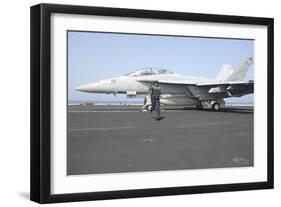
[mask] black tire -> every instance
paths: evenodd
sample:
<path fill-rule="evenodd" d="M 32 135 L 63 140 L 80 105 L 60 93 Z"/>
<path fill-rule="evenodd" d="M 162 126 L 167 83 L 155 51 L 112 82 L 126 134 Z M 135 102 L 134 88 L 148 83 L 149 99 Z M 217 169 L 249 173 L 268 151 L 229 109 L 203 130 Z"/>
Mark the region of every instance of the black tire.
<path fill-rule="evenodd" d="M 197 105 L 196 106 L 196 110 L 202 110 L 203 109 L 203 105 L 201 103 Z"/>
<path fill-rule="evenodd" d="M 150 111 L 152 107 L 151 105 L 147 105 L 146 108 L 149 112 Z"/>
<path fill-rule="evenodd" d="M 217 111 L 221 110 L 220 109 L 220 104 L 216 102 L 214 104 L 213 102 L 212 109 L 212 110 Z"/>

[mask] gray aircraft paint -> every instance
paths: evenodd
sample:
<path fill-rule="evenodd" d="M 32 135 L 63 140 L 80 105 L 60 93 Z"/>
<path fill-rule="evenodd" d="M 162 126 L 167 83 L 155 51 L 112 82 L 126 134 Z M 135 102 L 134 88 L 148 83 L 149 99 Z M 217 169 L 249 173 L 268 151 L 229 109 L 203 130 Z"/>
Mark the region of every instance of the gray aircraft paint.
<path fill-rule="evenodd" d="M 95 93 L 118 94 L 127 94 L 127 98 L 140 97 L 144 97 L 149 95 L 149 90 L 153 82 L 157 80 L 161 88 L 161 103 L 168 105 L 197 105 L 205 101 L 214 103 L 219 101 L 222 103 L 224 98 L 235 97 L 240 97 L 247 94 L 253 93 L 253 81 L 243 81 L 249 68 L 253 63 L 253 59 L 250 57 L 244 60 L 238 70 L 236 70 L 230 65 L 223 65 L 216 79 L 179 75 L 164 69 L 147 68 L 134 71 L 125 75 L 124 75 L 110 79 L 102 80 L 80 86 L 75 89 L 82 92 Z"/>

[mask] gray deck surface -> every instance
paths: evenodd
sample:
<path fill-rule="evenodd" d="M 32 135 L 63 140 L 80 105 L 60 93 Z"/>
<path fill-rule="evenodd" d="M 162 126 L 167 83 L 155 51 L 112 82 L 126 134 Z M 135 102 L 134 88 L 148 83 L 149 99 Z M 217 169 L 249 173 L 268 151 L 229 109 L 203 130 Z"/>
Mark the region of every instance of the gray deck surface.
<path fill-rule="evenodd" d="M 220 112 L 215 112 L 208 110 L 197 111 L 192 108 L 188 108 L 184 110 L 180 108 L 174 109 L 170 108 L 162 111 L 163 120 L 159 121 L 155 120 L 150 112 L 138 112 L 139 106 L 68 106 L 68 127 L 67 150 L 67 174 L 72 175 L 106 173 L 116 173 L 125 172 L 148 171 L 192 169 L 253 166 L 253 107 L 227 107 Z"/>

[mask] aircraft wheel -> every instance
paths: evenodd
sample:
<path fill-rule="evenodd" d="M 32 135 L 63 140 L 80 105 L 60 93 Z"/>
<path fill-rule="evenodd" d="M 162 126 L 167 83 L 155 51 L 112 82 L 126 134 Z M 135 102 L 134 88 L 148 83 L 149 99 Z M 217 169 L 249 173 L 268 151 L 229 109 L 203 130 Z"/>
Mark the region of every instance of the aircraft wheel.
<path fill-rule="evenodd" d="M 220 109 L 220 104 L 216 102 L 214 104 L 213 102 L 212 109 L 215 111 L 219 111 Z"/>
<path fill-rule="evenodd" d="M 152 107 L 151 105 L 147 105 L 146 108 L 149 112 L 150 111 Z"/>
<path fill-rule="evenodd" d="M 201 103 L 197 105 L 196 104 L 196 109 L 199 110 L 203 109 L 203 105 Z"/>

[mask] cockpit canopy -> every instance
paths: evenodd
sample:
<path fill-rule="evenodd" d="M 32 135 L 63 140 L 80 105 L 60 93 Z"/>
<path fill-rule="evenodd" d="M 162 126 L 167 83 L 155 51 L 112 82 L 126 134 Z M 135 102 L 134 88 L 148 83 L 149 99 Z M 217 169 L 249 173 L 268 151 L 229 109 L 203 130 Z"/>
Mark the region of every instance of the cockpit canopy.
<path fill-rule="evenodd" d="M 172 74 L 174 73 L 165 69 L 159 68 L 144 68 L 142 69 L 136 70 L 132 72 L 126 74 L 123 76 L 129 76 L 134 77 L 147 75 L 151 75 L 168 74 Z"/>

